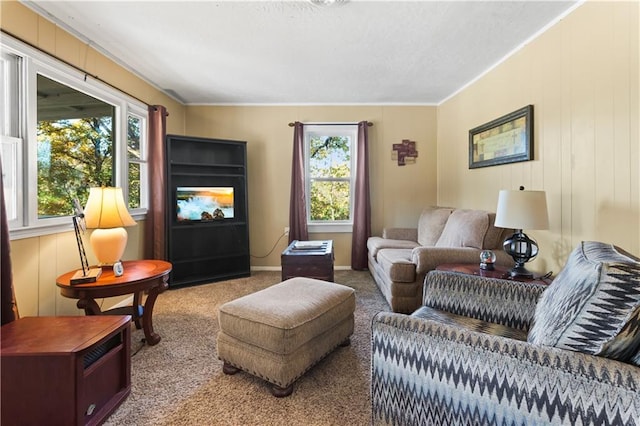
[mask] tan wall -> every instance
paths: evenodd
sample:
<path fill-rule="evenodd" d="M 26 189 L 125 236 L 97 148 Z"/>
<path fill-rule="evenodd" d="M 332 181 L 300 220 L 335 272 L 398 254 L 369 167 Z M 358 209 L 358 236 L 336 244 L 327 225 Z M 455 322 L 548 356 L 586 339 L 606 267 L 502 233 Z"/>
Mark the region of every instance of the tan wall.
<path fill-rule="evenodd" d="M 15 1 L 1 1 L 0 6 L 0 26 L 2 30 L 56 57 L 79 67 L 127 93 L 149 104 L 160 104 L 166 106 L 170 114 L 167 120 L 168 131 L 175 133 L 184 133 L 184 106 L 163 94 L 153 87 L 116 64 L 42 17 Z M 71 315 L 83 314 L 75 305 L 76 301 L 61 297 L 55 283 L 55 278 L 61 274 L 79 267 L 78 253 L 73 231 L 45 236 L 11 241 L 12 264 L 16 296 L 20 316 Z M 124 260 L 141 258 L 143 251 L 142 242 L 144 223 L 140 221 L 137 226 L 129 229 L 129 242 L 124 256 Z M 103 306 L 107 308 L 118 302 L 121 298 L 103 301 Z"/>
<path fill-rule="evenodd" d="M 287 124 L 294 121 L 309 122 L 355 122 L 366 120 L 375 124 L 369 128 L 370 150 L 370 184 L 372 196 L 372 232 L 379 235 L 383 226 L 415 226 L 423 206 L 436 203 L 436 108 L 427 106 L 404 107 L 374 106 L 189 106 L 186 113 L 186 125 L 189 135 L 247 141 L 250 241 L 253 267 L 280 267 L 280 253 L 287 246 L 287 238 L 278 239 L 288 225 L 293 129 Z M 310 239 L 334 239 L 337 267 L 350 265 L 351 234 L 334 233 L 330 234 L 311 234 Z M 401 166 L 391 160 L 392 144 L 399 143 L 405 138 L 416 142 L 419 156 L 416 164 Z"/>
<path fill-rule="evenodd" d="M 616 244 L 635 254 L 640 255 L 640 199 L 639 85 L 638 2 L 587 2 L 488 74 L 438 108 L 438 202 L 443 205 L 481 208 L 495 210 L 499 189 L 517 189 L 520 184 L 529 189 L 546 190 L 550 220 L 549 231 L 529 231 L 540 243 L 540 256 L 531 266 L 532 270 L 558 272 L 570 251 L 582 240 L 597 240 Z M 535 145 L 534 161 L 468 170 L 468 130 L 528 104 L 534 104 Z"/>

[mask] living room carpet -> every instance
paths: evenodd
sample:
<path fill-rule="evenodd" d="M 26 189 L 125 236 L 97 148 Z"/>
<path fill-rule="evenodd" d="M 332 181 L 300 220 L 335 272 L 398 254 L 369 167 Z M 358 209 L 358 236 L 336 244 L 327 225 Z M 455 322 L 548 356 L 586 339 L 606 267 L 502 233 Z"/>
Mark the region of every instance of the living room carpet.
<path fill-rule="evenodd" d="M 243 372 L 229 376 L 222 373 L 222 362 L 217 359 L 216 340 L 218 329 L 218 309 L 223 303 L 280 282 L 280 272 L 253 272 L 251 277 L 170 290 L 161 294 L 156 301 L 153 320 L 155 331 L 163 337 L 156 346 L 148 346 L 141 343 L 144 333 L 132 326 L 132 389 L 130 395 L 104 424 L 109 425 L 365 425 L 371 424 L 370 401 L 370 341 L 371 319 L 379 311 L 389 309 L 368 271 L 349 271 L 339 270 L 334 273 L 336 282 L 356 289 L 355 329 L 349 347 L 339 347 L 295 382 L 293 394 L 285 398 L 276 398 L 271 395 L 269 383 Z"/>

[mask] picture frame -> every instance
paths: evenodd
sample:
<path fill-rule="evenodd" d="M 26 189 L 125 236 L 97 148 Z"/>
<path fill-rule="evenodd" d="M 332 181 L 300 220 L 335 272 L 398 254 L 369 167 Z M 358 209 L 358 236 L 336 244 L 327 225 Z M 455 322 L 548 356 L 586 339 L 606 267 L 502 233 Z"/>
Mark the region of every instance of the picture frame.
<path fill-rule="evenodd" d="M 533 160 L 533 105 L 528 105 L 524 107 L 470 130 L 469 135 L 469 169 Z"/>

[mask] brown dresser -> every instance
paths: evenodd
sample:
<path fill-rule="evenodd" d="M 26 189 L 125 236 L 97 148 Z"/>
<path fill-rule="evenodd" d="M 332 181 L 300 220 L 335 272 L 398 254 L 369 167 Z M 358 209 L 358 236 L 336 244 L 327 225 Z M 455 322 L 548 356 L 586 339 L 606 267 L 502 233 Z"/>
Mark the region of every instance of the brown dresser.
<path fill-rule="evenodd" d="M 92 425 L 101 424 L 121 403 L 129 395 L 131 387 L 130 368 L 131 317 L 127 315 L 44 317 L 24 317 L 1 327 L 1 419 L 2 425 Z"/>

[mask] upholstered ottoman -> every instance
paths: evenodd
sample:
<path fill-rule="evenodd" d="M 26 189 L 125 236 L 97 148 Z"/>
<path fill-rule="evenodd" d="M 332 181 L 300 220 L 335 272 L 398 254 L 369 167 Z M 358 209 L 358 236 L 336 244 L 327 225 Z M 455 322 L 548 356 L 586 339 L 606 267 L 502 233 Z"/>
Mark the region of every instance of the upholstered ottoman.
<path fill-rule="evenodd" d="M 342 285 L 309 278 L 296 277 L 224 304 L 220 307 L 219 316 L 220 331 L 217 337 L 217 356 L 224 362 L 223 371 L 227 374 L 234 374 L 241 369 L 273 384 L 272 391 L 274 396 L 281 397 L 291 395 L 294 381 L 338 346 L 349 344 L 354 327 L 355 293 L 353 289 Z"/>

